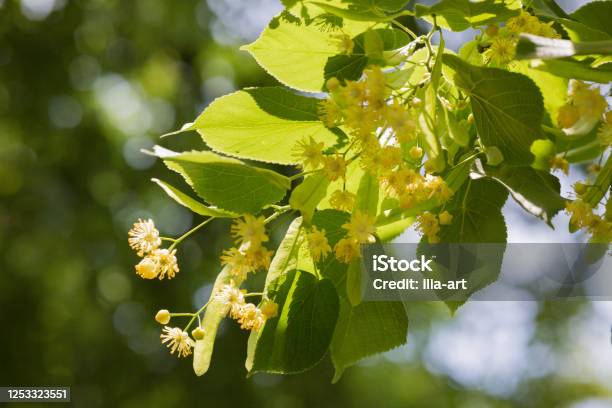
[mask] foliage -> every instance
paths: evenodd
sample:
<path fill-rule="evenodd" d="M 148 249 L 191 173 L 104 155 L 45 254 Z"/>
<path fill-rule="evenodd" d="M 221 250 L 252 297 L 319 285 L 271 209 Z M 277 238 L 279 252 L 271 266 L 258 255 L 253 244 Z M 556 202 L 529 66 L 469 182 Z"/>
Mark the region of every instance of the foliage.
<path fill-rule="evenodd" d="M 282 2 L 286 7 L 254 42 L 244 47 L 265 71 L 287 87 L 247 88 L 214 100 L 196 119 L 175 133 L 196 130 L 211 151 L 173 152 L 156 145 L 153 154 L 181 175 L 203 202 L 197 201 L 169 184 L 156 181 L 174 200 L 208 219 L 179 238 L 160 238 L 157 230 L 139 233 L 146 226 L 140 221 L 131 234 L 150 244 L 136 270 L 142 277 L 163 279 L 169 267 L 179 272 L 174 253 L 185 238 L 215 218 L 235 218 L 231 231 L 236 244 L 221 255 L 222 268 L 208 303 L 195 313 L 171 313 L 172 319 L 187 316 L 191 320 L 171 340 L 189 354 L 194 344 L 194 369 L 199 376 L 208 371 L 217 327 L 226 315 L 251 332 L 246 366 L 249 373 L 263 372 L 289 374 L 311 369 L 329 350 L 338 381 L 344 369 L 363 358 L 405 344 L 408 322 L 401 302 L 372 303 L 361 301 L 362 247 L 390 240 L 414 223 L 423 237 L 420 250 L 435 254 L 438 243 L 506 243 L 508 227 L 501 210 L 509 195 L 529 213 L 552 226 L 551 219 L 564 208 L 572 214 L 572 228 L 587 230 L 593 242 L 611 242 L 612 216 L 600 207 L 610 186 L 610 159 L 585 182 L 576 184 L 576 197 L 562 197 L 555 170 L 570 172 L 569 163 L 583 160 L 574 149 L 589 149 L 589 159 L 603 160 L 612 142 L 612 114 L 597 85 L 581 82 L 610 82 L 610 29 L 600 15 L 612 14 L 610 2 L 594 2 L 567 16 L 549 3 L 545 14 L 539 6 L 517 0 L 443 0 L 431 6 L 416 5 L 414 11 L 406 8 L 407 1 L 376 1 Z M 455 31 L 477 28 L 479 33 L 456 54 L 446 49 L 442 28 Z M 270 250 L 268 230 L 285 213 L 294 220 L 276 252 Z M 406 15 L 422 19 L 432 25 L 429 33 L 417 35 L 401 21 Z M 268 274 L 262 292 L 241 290 L 260 269 Z M 474 291 L 496 280 L 501 263 L 481 274 Z M 293 166 L 290 171 L 271 168 L 271 164 Z M 159 238 L 170 242 L 168 249 L 160 248 Z M 459 304 L 447 302 L 453 311 Z"/>

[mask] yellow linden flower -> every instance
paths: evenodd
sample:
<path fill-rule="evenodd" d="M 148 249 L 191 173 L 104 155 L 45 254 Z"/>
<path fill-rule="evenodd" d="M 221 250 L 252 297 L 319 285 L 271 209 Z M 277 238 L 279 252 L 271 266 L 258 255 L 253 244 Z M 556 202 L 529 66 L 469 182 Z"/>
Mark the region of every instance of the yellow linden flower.
<path fill-rule="evenodd" d="M 231 282 L 231 283 L 223 286 L 215 295 L 214 299 L 226 307 L 222 314 L 224 317 L 227 313 L 233 319 L 237 319 L 240 313 L 240 310 L 245 303 L 244 293 Z"/>
<path fill-rule="evenodd" d="M 598 88 L 593 89 L 581 81 L 572 80 L 570 84 L 570 101 L 578 110 L 579 116 L 588 118 L 599 119 L 605 111 L 607 107 L 607 103 L 604 97 L 600 93 Z"/>
<path fill-rule="evenodd" d="M 416 161 L 417 160 L 421 159 L 423 152 L 422 148 L 421 148 L 417 146 L 412 146 L 410 150 L 409 149 L 409 154 L 412 159 Z"/>
<path fill-rule="evenodd" d="M 592 235 L 591 242 L 606 243 L 610 243 L 612 240 L 612 222 L 607 221 L 599 217 L 594 217 L 591 221 L 588 228 Z"/>
<path fill-rule="evenodd" d="M 400 207 L 405 209 L 409 209 L 413 207 L 414 207 L 417 202 L 417 200 L 415 194 L 411 191 L 407 191 L 400 195 L 399 200 Z"/>
<path fill-rule="evenodd" d="M 335 209 L 342 211 L 350 212 L 353 209 L 356 195 L 348 191 L 337 190 L 332 193 L 330 200 L 330 205 Z"/>
<path fill-rule="evenodd" d="M 567 160 L 560 156 L 553 156 L 550 161 L 550 165 L 552 169 L 560 169 L 563 173 L 567 175 L 569 172 L 569 163 Z"/>
<path fill-rule="evenodd" d="M 586 193 L 586 192 L 588 188 L 585 184 L 580 182 L 576 182 L 573 187 L 576 194 L 580 196 Z"/>
<path fill-rule="evenodd" d="M 506 23 L 506 27 L 510 32 L 517 33 L 523 32 L 530 22 L 532 22 L 534 17 L 525 11 L 521 11 L 521 12 L 518 16 L 510 18 Z"/>
<path fill-rule="evenodd" d="M 373 235 L 376 230 L 375 225 L 375 219 L 367 214 L 357 210 L 352 216 L 350 222 L 341 226 L 347 231 L 347 236 L 355 240 L 359 243 L 366 243 L 370 242 L 374 239 Z"/>
<path fill-rule="evenodd" d="M 307 234 L 308 246 L 313 259 L 316 262 L 320 261 L 323 258 L 330 252 L 331 252 L 331 248 L 329 244 L 324 230 L 319 230 L 313 226 L 311 232 Z"/>
<path fill-rule="evenodd" d="M 257 245 L 263 242 L 267 242 L 269 239 L 265 232 L 265 218 L 261 216 L 257 218 L 250 214 L 246 214 L 243 219 L 237 219 L 231 227 L 231 234 L 235 237 L 237 242 L 246 243 L 250 243 L 253 245 Z"/>
<path fill-rule="evenodd" d="M 431 191 L 429 198 L 431 198 L 435 195 L 443 202 L 447 201 L 452 197 L 453 193 L 444 180 L 438 176 L 434 176 L 429 178 L 426 183 L 426 187 Z"/>
<path fill-rule="evenodd" d="M 348 238 L 343 238 L 337 242 L 334 248 L 335 256 L 339 261 L 344 263 L 348 263 L 352 260 L 360 257 L 360 251 L 359 244 L 354 239 Z"/>
<path fill-rule="evenodd" d="M 354 42 L 348 34 L 340 33 L 331 35 L 332 42 L 336 45 L 339 54 L 348 55 L 352 55 L 354 48 Z"/>
<path fill-rule="evenodd" d="M 148 256 L 157 264 L 158 276 L 160 280 L 167 276 L 168 279 L 172 279 L 176 274 L 179 270 L 176 257 L 175 256 L 176 250 L 169 251 L 168 249 L 156 249 Z"/>
<path fill-rule="evenodd" d="M 395 133 L 398 143 L 406 143 L 416 139 L 416 125 L 409 112 L 401 103 L 399 100 L 394 100 L 392 104 L 385 106 L 384 113 L 384 117 L 388 125 Z"/>
<path fill-rule="evenodd" d="M 346 163 L 343 157 L 339 155 L 333 156 L 325 156 L 323 159 L 324 166 L 323 171 L 325 175 L 330 181 L 334 181 L 340 178 L 344 177 L 346 169 Z"/>
<path fill-rule="evenodd" d="M 353 130 L 353 132 L 362 143 L 370 139 L 369 137 L 378 126 L 378 123 L 380 119 L 379 114 L 375 111 L 369 109 L 365 109 L 357 104 L 352 104 L 347 107 L 345 114 L 345 122 L 347 126 Z"/>
<path fill-rule="evenodd" d="M 418 226 L 417 227 L 422 234 L 428 238 L 428 243 L 435 243 L 439 242 L 438 234 L 440 230 L 439 224 L 437 218 L 432 213 L 426 212 L 417 217 Z"/>
<path fill-rule="evenodd" d="M 332 99 L 327 99 L 320 102 L 317 107 L 317 111 L 318 115 L 321 120 L 327 127 L 332 128 L 338 125 L 342 118 L 342 110 Z"/>
<path fill-rule="evenodd" d="M 163 328 L 163 332 L 160 336 L 162 344 L 166 344 L 172 354 L 176 351 L 178 351 L 178 357 L 185 357 L 191 354 L 191 349 L 193 345 L 193 340 L 189 337 L 188 333 L 184 331 L 177 327 L 172 328 L 167 326 Z"/>
<path fill-rule="evenodd" d="M 390 170 L 396 167 L 401 164 L 402 160 L 401 150 L 399 147 L 391 146 L 385 146 L 380 152 L 380 164 L 383 170 Z"/>
<path fill-rule="evenodd" d="M 255 271 L 261 268 L 267 269 L 270 264 L 273 251 L 270 251 L 266 248 L 260 245 L 251 245 L 246 251 L 245 255 L 248 263 L 250 267 L 250 270 Z"/>
<path fill-rule="evenodd" d="M 135 250 L 140 257 L 144 256 L 144 254 L 148 253 L 158 248 L 161 244 L 161 239 L 159 236 L 159 232 L 156 228 L 152 219 L 145 220 L 139 219 L 133 226 L 128 233 L 129 237 L 128 242 L 131 248 Z"/>
<path fill-rule="evenodd" d="M 386 84 L 384 74 L 379 66 L 375 65 L 370 68 L 365 70 L 364 73 L 366 77 L 365 81 L 366 97 L 369 103 L 376 108 L 383 106 L 386 92 Z"/>
<path fill-rule="evenodd" d="M 364 82 L 347 81 L 346 86 L 342 90 L 342 96 L 346 103 L 347 107 L 354 106 L 358 106 L 362 104 L 366 101 L 366 91 Z"/>
<path fill-rule="evenodd" d="M 439 223 L 441 225 L 449 225 L 452 223 L 453 217 L 448 211 L 444 211 L 438 215 Z"/>
<path fill-rule="evenodd" d="M 483 54 L 487 63 L 492 63 L 499 66 L 504 65 L 510 62 L 514 59 L 516 52 L 516 42 L 509 38 L 500 36 L 495 38 L 492 42 L 490 47 Z"/>
<path fill-rule="evenodd" d="M 150 257 L 146 257 L 139 262 L 135 267 L 136 272 L 141 278 L 146 279 L 152 279 L 156 278 L 159 272 L 157 263 Z"/>
<path fill-rule="evenodd" d="M 236 319 L 240 325 L 241 329 L 255 331 L 259 331 L 263 325 L 265 321 L 265 317 L 261 310 L 251 303 L 247 303 L 241 307 L 237 315 Z"/>
<path fill-rule="evenodd" d="M 585 228 L 589 226 L 592 222 L 595 216 L 593 213 L 593 208 L 588 204 L 579 199 L 566 203 L 566 211 L 571 214 L 570 223 L 578 228 Z"/>
<path fill-rule="evenodd" d="M 297 153 L 296 158 L 301 161 L 304 167 L 315 169 L 319 167 L 324 157 L 323 152 L 324 144 L 323 142 L 317 143 L 311 136 L 308 141 L 304 140 L 297 143 L 296 149 Z"/>
<path fill-rule="evenodd" d="M 248 261 L 246 255 L 239 249 L 234 247 L 227 250 L 225 250 L 221 256 L 221 264 L 229 267 L 232 273 L 235 277 L 240 279 L 244 279 L 251 268 Z"/>
<path fill-rule="evenodd" d="M 560 128 L 571 128 L 578 120 L 580 115 L 578 109 L 572 105 L 566 104 L 559 109 L 557 119 L 558 124 Z"/>

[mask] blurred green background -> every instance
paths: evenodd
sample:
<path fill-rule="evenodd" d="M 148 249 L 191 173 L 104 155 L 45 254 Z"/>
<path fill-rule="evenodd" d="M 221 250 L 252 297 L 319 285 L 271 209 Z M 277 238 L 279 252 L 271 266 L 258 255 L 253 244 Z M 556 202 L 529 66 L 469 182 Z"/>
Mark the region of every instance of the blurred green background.
<path fill-rule="evenodd" d="M 218 337 L 211 371 L 200 379 L 192 373 L 189 359 L 176 360 L 159 343 L 160 328 L 152 318 L 159 308 L 190 312 L 202 304 L 218 269 L 218 254 L 229 245 L 227 222 L 216 222 L 180 247 L 181 273 L 172 281 L 142 281 L 132 271 L 137 259 L 127 246 L 127 231 L 136 217 L 153 217 L 164 235 L 179 235 L 199 220 L 167 198 L 149 179 L 155 176 L 178 184 L 178 178 L 140 151 L 158 142 L 158 136 L 192 120 L 213 98 L 242 87 L 276 84 L 238 45 L 251 41 L 281 7 L 276 0 L 122 0 L 0 0 L 0 386 L 71 386 L 74 407 L 104 407 L 241 406 L 288 407 L 454 406 L 463 407 L 560 406 L 587 407 L 612 406 L 612 351 L 609 332 L 612 308 L 607 302 L 581 303 L 475 302 L 464 306 L 452 320 L 440 304 L 414 304 L 409 311 L 411 322 L 408 345 L 349 369 L 339 383 L 331 386 L 333 370 L 328 358 L 310 372 L 288 377 L 260 375 L 245 379 L 246 334 L 232 324 L 224 324 Z M 197 134 L 185 134 L 163 141 L 171 149 L 205 148 Z M 277 241 L 285 223 L 280 222 L 277 229 Z"/>

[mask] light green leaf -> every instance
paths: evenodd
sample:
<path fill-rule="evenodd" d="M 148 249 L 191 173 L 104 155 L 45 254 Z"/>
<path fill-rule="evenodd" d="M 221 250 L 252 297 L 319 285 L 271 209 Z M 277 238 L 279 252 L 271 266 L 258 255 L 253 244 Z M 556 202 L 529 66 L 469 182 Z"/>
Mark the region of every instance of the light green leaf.
<path fill-rule="evenodd" d="M 221 209 L 239 214 L 248 213 L 258 213 L 264 206 L 278 202 L 283 198 L 290 187 L 290 182 L 288 178 L 270 170 L 257 168 L 246 164 L 238 160 L 221 156 L 209 151 L 194 151 L 177 153 L 158 146 L 154 146 L 154 154 L 163 160 L 167 167 L 179 173 L 201 198 Z"/>
<path fill-rule="evenodd" d="M 290 195 L 289 203 L 293 209 L 300 211 L 305 220 L 310 221 L 311 218 L 316 207 L 325 196 L 326 196 L 328 187 L 330 183 L 328 178 L 320 172 L 312 175 L 307 176 L 302 183 L 297 186 Z"/>
<path fill-rule="evenodd" d="M 559 181 L 556 177 L 545 171 L 541 170 L 537 170 L 531 167 L 512 167 L 501 165 L 496 167 L 484 166 L 479 165 L 479 174 L 486 177 L 489 177 L 497 181 L 507 188 L 509 192 L 516 202 L 528 212 L 545 221 L 548 225 L 552 227 L 551 220 L 561 209 L 565 208 L 565 201 L 560 194 L 560 185 Z"/>
<path fill-rule="evenodd" d="M 300 96 L 280 87 L 250 88 L 217 99 L 207 107 L 197 119 L 194 126 L 208 145 L 214 150 L 236 157 L 283 164 L 296 164 L 295 147 L 298 142 L 311 137 L 319 142 L 324 142 L 326 147 L 332 146 L 337 141 L 337 136 L 322 124 L 317 115 L 319 99 Z"/>
<path fill-rule="evenodd" d="M 362 177 L 357 192 L 354 209 L 362 212 L 370 216 L 375 216 L 378 208 L 379 192 L 379 183 L 377 178 L 366 172 Z"/>
<path fill-rule="evenodd" d="M 237 214 L 221 210 L 213 207 L 209 207 L 183 193 L 169 184 L 153 177 L 152 181 L 159 185 L 166 193 L 170 197 L 180 204 L 188 208 L 199 215 L 222 218 L 232 218 L 237 217 Z"/>
<path fill-rule="evenodd" d="M 360 304 L 362 300 L 362 264 L 361 259 L 353 259 L 349 264 L 347 269 L 346 288 L 346 294 L 351 306 L 356 306 Z"/>
<path fill-rule="evenodd" d="M 542 94 L 545 108 L 548 113 L 551 122 L 555 122 L 558 115 L 558 111 L 561 106 L 565 105 L 566 101 L 568 85 L 568 79 L 554 75 L 544 71 L 531 68 L 528 61 L 516 61 L 512 66 L 511 71 L 519 73 L 527 76 L 535 82 Z"/>
<path fill-rule="evenodd" d="M 405 15 L 413 15 L 413 13 L 407 10 L 399 11 L 408 1 L 397 1 L 393 0 L 377 1 L 365 1 L 345 1 L 342 3 L 349 3 L 347 7 L 338 7 L 333 5 L 315 1 L 310 3 L 319 7 L 328 13 L 348 20 L 372 22 L 386 22 Z"/>
<path fill-rule="evenodd" d="M 531 144 L 536 140 L 542 138 L 541 125 L 544 111 L 543 98 L 538 88 L 531 79 L 523 75 L 499 69 L 473 66 L 452 55 L 444 54 L 444 63 L 455 70 L 454 80 L 457 85 L 465 90 L 469 95 L 477 129 L 481 140 L 485 146 L 496 146 L 502 153 L 507 164 L 518 165 L 530 165 L 534 158 L 530 151 Z"/>
<path fill-rule="evenodd" d="M 328 279 L 318 280 L 310 273 L 293 270 L 279 277 L 273 284 L 268 293 L 271 300 L 278 304 L 278 317 L 267 320 L 259 333 L 253 359 L 252 369 L 249 374 L 261 372 L 289 374 L 302 372 L 314 366 L 322 359 L 329 348 L 339 312 L 339 300 L 332 282 Z"/>
<path fill-rule="evenodd" d="M 555 20 L 560 23 L 568 34 L 570 40 L 578 42 L 585 41 L 596 41 L 609 39 L 612 37 L 605 32 L 595 29 L 584 24 L 573 20 L 560 18 L 560 19 Z"/>
<path fill-rule="evenodd" d="M 407 338 L 408 320 L 404 307 L 400 302 L 363 302 L 353 307 L 345 300 L 341 300 L 340 315 L 332 341 L 331 348 L 331 355 L 335 370 L 333 382 L 337 382 L 346 368 L 366 357 L 393 349 L 405 343 Z"/>
<path fill-rule="evenodd" d="M 479 27 L 499 22 L 505 22 L 510 18 L 519 14 L 521 7 L 521 2 L 517 0 L 484 0 L 480 1 L 460 0 L 443 0 L 430 7 L 419 4 L 415 5 L 416 16 L 425 18 L 428 21 L 433 22 L 430 16 L 435 14 L 437 18 L 437 24 L 441 27 L 454 31 L 463 31 L 471 27 Z"/>
<path fill-rule="evenodd" d="M 570 79 L 577 79 L 607 84 L 612 81 L 612 68 L 610 64 L 597 68 L 590 67 L 587 63 L 568 60 L 536 60 L 531 62 L 531 67 L 535 69 L 545 71 L 551 74 Z"/>
<path fill-rule="evenodd" d="M 216 278 L 206 311 L 200 325 L 204 332 L 204 338 L 195 342 L 193 357 L 193 368 L 196 375 L 200 376 L 206 373 L 209 368 L 214 346 L 217 330 L 226 313 L 226 305 L 215 299 L 216 293 L 226 284 L 233 280 L 235 285 L 241 285 L 241 279 L 233 274 L 229 267 L 224 267 Z"/>

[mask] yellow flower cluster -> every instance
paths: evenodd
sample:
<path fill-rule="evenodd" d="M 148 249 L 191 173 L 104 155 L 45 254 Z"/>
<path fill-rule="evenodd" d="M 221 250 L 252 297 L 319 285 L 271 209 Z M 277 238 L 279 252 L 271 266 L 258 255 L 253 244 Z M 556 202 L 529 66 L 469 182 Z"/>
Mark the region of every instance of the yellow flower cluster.
<path fill-rule="evenodd" d="M 526 33 L 551 38 L 560 38 L 560 36 L 552 26 L 553 22 L 545 23 L 541 21 L 536 17 L 525 11 L 521 11 L 520 15 L 509 19 L 505 26 L 500 29 L 496 26 L 487 28 L 485 32 L 488 37 L 492 38 L 489 48 L 485 51 L 483 55 L 485 63 L 497 66 L 503 66 L 509 63 L 514 59 L 516 52 L 516 47 L 520 33 Z"/>
<path fill-rule="evenodd" d="M 237 246 L 224 251 L 221 257 L 221 263 L 227 266 L 231 269 L 231 273 L 240 281 L 244 279 L 249 272 L 254 272 L 261 268 L 268 268 L 270 263 L 272 252 L 267 250 L 263 243 L 269 241 L 265 231 L 265 221 L 264 217 L 255 217 L 247 213 L 242 219 L 237 219 L 231 227 L 231 233 L 236 240 Z"/>
<path fill-rule="evenodd" d="M 160 280 L 166 277 L 169 279 L 173 278 L 179 270 L 175 249 L 170 249 L 158 248 L 161 244 L 161 239 L 152 219 L 144 220 L 139 219 L 128 233 L 129 238 L 128 240 L 130 247 L 136 251 L 138 255 L 144 258 L 135 266 L 136 273 L 144 279 L 152 279 L 159 278 Z"/>
<path fill-rule="evenodd" d="M 348 212 L 352 211 L 355 201 L 356 195 L 348 191 L 344 190 L 336 190 L 331 194 L 330 199 L 330 205 L 335 209 Z"/>
<path fill-rule="evenodd" d="M 557 120 L 558 126 L 563 129 L 568 129 L 572 128 L 577 129 L 575 133 L 588 133 L 602 118 L 602 116 L 608 107 L 606 100 L 601 94 L 599 89 L 591 86 L 579 80 L 571 80 L 566 104 L 559 109 Z M 605 115 L 605 125 L 610 122 L 609 118 Z M 603 137 L 605 140 L 605 128 Z M 608 134 L 611 130 L 607 130 Z"/>
<path fill-rule="evenodd" d="M 375 219 L 367 214 L 360 211 L 355 211 L 352 215 L 350 221 L 341 226 L 347 231 L 346 236 L 338 241 L 334 247 L 335 258 L 344 263 L 348 263 L 352 260 L 360 257 L 360 244 L 373 243 L 375 240 L 374 234 L 376 230 L 375 225 Z"/>
<path fill-rule="evenodd" d="M 256 331 L 260 330 L 266 320 L 277 315 L 278 308 L 277 304 L 268 300 L 264 301 L 260 307 L 245 301 L 245 292 L 236 287 L 233 283 L 225 285 L 219 290 L 215 296 L 215 300 L 226 306 L 223 315 L 227 315 L 238 322 L 242 329 Z"/>
<path fill-rule="evenodd" d="M 586 229 L 591 235 L 591 242 L 608 243 L 612 241 L 612 221 L 607 217 L 602 216 L 594 212 L 593 207 L 580 199 L 577 200 L 566 202 L 566 211 L 571 215 L 570 222 L 574 227 L 581 229 Z"/>
<path fill-rule="evenodd" d="M 438 176 L 428 175 L 424 176 L 413 170 L 403 167 L 396 170 L 383 173 L 380 177 L 381 184 L 384 188 L 386 193 L 390 196 L 399 198 L 400 207 L 407 209 L 412 208 L 419 203 L 432 199 L 436 200 L 441 204 L 445 203 L 452 197 L 453 193 L 444 180 Z"/>
<path fill-rule="evenodd" d="M 417 228 L 419 232 L 427 238 L 429 243 L 432 244 L 440 242 L 440 240 L 438 235 L 440 231 L 440 225 L 448 225 L 452 224 L 453 216 L 448 211 L 444 211 L 437 216 L 429 212 L 425 212 L 417 217 Z"/>

